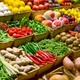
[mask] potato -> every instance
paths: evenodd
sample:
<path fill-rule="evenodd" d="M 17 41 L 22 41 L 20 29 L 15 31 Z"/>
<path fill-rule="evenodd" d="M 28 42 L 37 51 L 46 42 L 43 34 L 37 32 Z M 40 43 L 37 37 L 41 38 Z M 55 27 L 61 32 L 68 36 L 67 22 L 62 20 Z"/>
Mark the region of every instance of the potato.
<path fill-rule="evenodd" d="M 80 41 L 76 40 L 74 42 L 73 40 L 73 45 L 76 46 L 80 43 L 78 42 Z"/>
<path fill-rule="evenodd" d="M 69 39 L 66 40 L 67 45 L 68 44 L 70 44 L 74 41 L 73 40 L 69 38 Z"/>
<path fill-rule="evenodd" d="M 63 64 L 65 68 L 69 70 L 73 70 L 74 66 L 74 63 L 67 57 L 66 56 L 63 60 Z"/>
<path fill-rule="evenodd" d="M 60 34 L 59 36 L 58 34 L 55 38 L 56 40 L 60 40 L 61 38 Z"/>
<path fill-rule="evenodd" d="M 73 41 L 76 40 L 76 37 L 70 37 Z"/>
<path fill-rule="evenodd" d="M 66 37 L 69 38 L 72 36 L 70 34 L 66 34 Z"/>
<path fill-rule="evenodd" d="M 73 44 L 69 44 L 68 46 L 69 48 L 73 48 Z"/>
<path fill-rule="evenodd" d="M 60 33 L 61 36 L 65 36 L 66 34 L 66 32 L 64 32 Z"/>
<path fill-rule="evenodd" d="M 63 36 L 61 39 L 62 42 L 65 42 L 67 38 L 66 36 Z"/>
<path fill-rule="evenodd" d="M 80 57 L 79 57 L 75 59 L 74 63 L 76 67 L 76 68 L 80 70 Z"/>
<path fill-rule="evenodd" d="M 79 47 L 78 47 L 74 46 L 76 47 L 71 48 L 76 51 L 79 50 Z"/>

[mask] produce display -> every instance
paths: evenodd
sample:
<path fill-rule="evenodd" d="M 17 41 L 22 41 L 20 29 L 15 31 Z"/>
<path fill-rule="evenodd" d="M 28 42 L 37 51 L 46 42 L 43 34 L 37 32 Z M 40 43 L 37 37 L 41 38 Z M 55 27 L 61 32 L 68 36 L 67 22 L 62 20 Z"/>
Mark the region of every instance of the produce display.
<path fill-rule="evenodd" d="M 45 65 L 50 63 L 54 63 L 56 60 L 55 56 L 48 52 L 43 52 L 45 51 L 38 50 L 35 55 L 32 55 L 26 54 L 27 57 L 32 60 L 35 64 L 40 65 Z"/>
<path fill-rule="evenodd" d="M 20 74 L 25 75 L 27 75 L 28 72 L 33 70 L 37 68 L 37 67 L 27 56 L 26 58 L 25 52 L 20 49 L 19 49 L 15 47 L 11 48 L 6 48 L 6 50 L 2 50 L 0 51 L 1 55 L 3 58 L 0 58 L 0 60 L 3 62 L 1 63 L 6 62 L 3 64 L 7 65 L 5 66 L 9 68 L 7 69 L 6 67 L 6 69 L 10 76 L 12 76 L 16 78 L 18 74 L 19 75 L 22 75 Z M 10 64 L 11 67 L 9 67 Z M 4 60 L 3 61 L 3 59 L 4 59 Z M 8 63 L 7 64 L 7 62 L 8 62 Z M 9 65 L 8 66 L 8 64 L 9 64 Z"/>
<path fill-rule="evenodd" d="M 51 52 L 53 54 L 57 56 L 63 56 L 70 51 L 68 50 L 70 49 L 68 49 L 66 44 L 62 42 L 58 41 L 54 39 L 45 39 L 39 42 L 38 43 L 38 44 L 42 50 Z"/>
<path fill-rule="evenodd" d="M 3 1 L 4 3 L 9 9 L 12 13 L 17 13 L 22 12 L 31 11 L 31 7 L 27 5 L 25 5 L 24 1 L 20 0 L 5 0 Z"/>
<path fill-rule="evenodd" d="M 6 42 L 13 41 L 13 37 L 12 39 L 5 31 L 1 30 L 0 31 L 0 42 Z"/>
<path fill-rule="evenodd" d="M 79 72 L 80 68 L 80 65 L 79 60 L 80 62 L 80 57 L 77 57 L 73 62 L 70 58 L 66 57 L 63 59 L 63 64 L 65 68 L 69 70 L 71 73 L 77 77 L 78 76 L 80 76 L 80 70 Z M 73 79 L 76 80 L 76 79 L 77 78 Z M 79 78 L 80 80 L 80 77 Z"/>
<path fill-rule="evenodd" d="M 80 11 L 78 8 L 67 9 L 67 10 L 63 8 L 59 10 L 61 12 L 70 16 L 71 14 L 73 19 L 75 18 L 77 21 L 80 21 L 80 13 L 79 15 Z"/>
<path fill-rule="evenodd" d="M 53 10 L 47 10 L 43 15 L 41 14 L 36 15 L 34 18 L 36 20 L 40 22 L 44 25 L 51 28 L 56 29 L 63 26 L 70 25 L 74 25 L 78 23 L 74 16 L 68 15 L 64 13 L 60 12 L 56 10 L 52 11 Z M 60 11 L 61 11 L 61 10 L 60 9 Z"/>
<path fill-rule="evenodd" d="M 80 35 L 80 28 L 79 30 L 80 24 L 80 0 L 0 0 L 0 45 L 0 80 L 80 80 Z"/>
<path fill-rule="evenodd" d="M 46 0 L 23 0 L 25 3 L 26 4 L 30 6 L 32 10 L 37 10 L 35 11 L 40 10 L 49 9 L 50 5 Z"/>
<path fill-rule="evenodd" d="M 8 34 L 13 37 L 16 38 L 18 38 L 30 35 L 33 33 L 33 30 L 30 28 L 23 26 L 25 27 L 20 28 L 16 27 L 8 28 Z"/>
<path fill-rule="evenodd" d="M 24 45 L 21 45 L 20 48 L 22 48 L 24 52 L 25 51 L 27 53 L 32 54 L 30 55 L 34 54 L 39 50 L 40 50 L 39 44 L 38 46 L 36 43 L 30 43 L 30 42 Z"/>
<path fill-rule="evenodd" d="M 63 32 L 58 35 L 55 37 L 56 40 L 59 40 L 66 43 L 68 47 L 69 48 L 75 51 L 76 51 L 80 49 L 79 45 L 80 45 L 80 39 L 75 35 L 74 37 L 73 34 L 74 34 L 74 32 L 69 31 L 70 33 Z M 71 34 L 70 34 L 71 33 Z"/>
<path fill-rule="evenodd" d="M 39 22 L 38 22 L 35 20 L 29 20 L 28 18 L 27 23 L 27 25 L 31 28 L 33 29 L 36 34 L 39 33 L 47 32 L 48 30 L 48 28 L 47 28 Z"/>
<path fill-rule="evenodd" d="M 6 71 L 5 66 L 0 60 L 0 79 L 3 80 L 13 80 L 13 78 L 9 76 L 9 75 Z"/>
<path fill-rule="evenodd" d="M 7 6 L 4 5 L 4 3 L 0 2 L 0 16 L 3 16 L 12 14 L 10 10 L 9 10 Z"/>

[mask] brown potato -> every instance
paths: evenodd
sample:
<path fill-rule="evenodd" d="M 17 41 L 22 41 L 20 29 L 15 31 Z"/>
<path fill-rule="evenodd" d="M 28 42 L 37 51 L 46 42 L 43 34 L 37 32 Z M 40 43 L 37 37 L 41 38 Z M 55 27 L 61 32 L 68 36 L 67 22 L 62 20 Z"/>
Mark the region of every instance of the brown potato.
<path fill-rule="evenodd" d="M 61 36 L 65 36 L 66 34 L 66 32 L 64 32 L 60 33 Z"/>

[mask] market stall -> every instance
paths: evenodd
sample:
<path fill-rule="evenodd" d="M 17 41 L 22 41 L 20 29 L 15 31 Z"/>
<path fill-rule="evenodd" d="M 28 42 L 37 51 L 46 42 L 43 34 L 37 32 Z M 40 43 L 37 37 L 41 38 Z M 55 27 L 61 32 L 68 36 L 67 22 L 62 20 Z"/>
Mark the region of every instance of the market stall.
<path fill-rule="evenodd" d="M 0 80 L 80 80 L 80 0 L 0 0 Z"/>

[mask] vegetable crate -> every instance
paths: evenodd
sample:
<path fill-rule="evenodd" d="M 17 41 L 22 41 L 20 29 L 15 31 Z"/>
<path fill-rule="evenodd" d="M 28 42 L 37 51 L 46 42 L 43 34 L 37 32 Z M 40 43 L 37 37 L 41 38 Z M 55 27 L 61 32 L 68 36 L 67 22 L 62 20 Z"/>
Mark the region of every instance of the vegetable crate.
<path fill-rule="evenodd" d="M 68 51 L 70 52 L 63 56 L 57 56 L 57 59 L 54 65 L 52 66 L 56 66 L 60 64 L 61 63 L 62 63 L 64 57 L 67 56 L 71 55 L 72 54 L 72 50 L 70 51 Z"/>
<path fill-rule="evenodd" d="M 16 80 L 28 80 L 34 77 L 36 76 L 34 75 L 36 75 L 39 68 L 40 67 L 36 66 L 36 69 L 29 72 L 28 72 L 26 76 L 23 75 L 18 77 Z"/>
<path fill-rule="evenodd" d="M 40 67 L 38 71 L 37 75 L 39 75 L 48 70 L 51 69 L 54 64 L 54 63 L 55 62 L 44 65 L 40 66 Z"/>
<path fill-rule="evenodd" d="M 27 12 L 17 13 L 13 15 L 13 20 L 15 21 L 16 20 L 20 20 L 24 17 L 25 17 L 29 18 L 31 14 L 31 11 Z"/>
<path fill-rule="evenodd" d="M 54 30 L 55 29 L 50 28 L 50 33 L 49 37 L 52 38 L 56 36 L 58 34 L 62 32 L 74 29 L 74 27 L 77 25 L 68 25 L 66 26 L 65 26 L 58 28 Z"/>
<path fill-rule="evenodd" d="M 13 43 L 13 41 L 8 41 L 10 42 L 0 42 L 0 51 L 2 49 L 6 49 L 7 47 L 11 47 Z"/>
<path fill-rule="evenodd" d="M 46 32 L 45 32 L 38 34 L 34 33 L 33 36 L 33 40 L 34 42 L 39 41 L 43 39 L 46 39 L 48 37 L 49 33 L 48 31 Z"/>
<path fill-rule="evenodd" d="M 49 73 L 44 76 L 43 77 L 44 80 L 49 80 L 51 76 L 55 75 L 56 74 L 64 75 L 62 74 L 64 74 L 68 76 L 69 78 L 69 80 L 73 80 L 74 79 L 74 75 L 73 75 L 67 70 L 62 66 L 58 68 L 57 69 L 52 71 L 52 72 Z"/>
<path fill-rule="evenodd" d="M 12 14 L 10 15 L 0 16 L 0 22 L 4 22 L 9 21 L 11 20 L 13 15 Z"/>
<path fill-rule="evenodd" d="M 30 35 L 28 36 L 22 37 L 14 40 L 13 46 L 18 46 L 26 43 L 31 41 L 32 40 L 32 36 L 34 35 Z"/>

